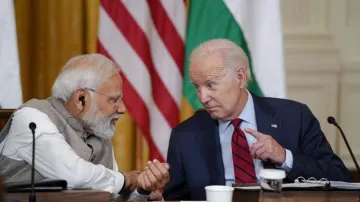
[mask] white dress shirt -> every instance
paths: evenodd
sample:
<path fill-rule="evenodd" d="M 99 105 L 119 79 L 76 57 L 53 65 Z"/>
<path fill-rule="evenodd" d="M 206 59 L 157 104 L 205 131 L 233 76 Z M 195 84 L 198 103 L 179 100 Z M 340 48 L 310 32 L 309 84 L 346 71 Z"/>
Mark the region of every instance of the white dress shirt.
<path fill-rule="evenodd" d="M 218 120 L 219 124 L 219 131 L 223 162 L 224 164 L 224 169 L 225 179 L 226 185 L 231 185 L 235 183 L 235 178 L 233 161 L 232 156 L 232 149 L 231 145 L 234 128 L 230 121 L 224 121 Z M 246 105 L 241 113 L 238 118 L 243 120 L 240 125 L 240 127 L 245 133 L 249 148 L 257 141 L 253 136 L 245 132 L 243 128 L 249 128 L 257 130 L 257 126 L 255 114 L 255 110 L 252 96 L 250 92 L 248 92 L 248 99 Z M 286 153 L 286 159 L 281 166 L 281 168 L 288 172 L 291 170 L 293 163 L 293 158 L 292 154 L 290 150 L 285 149 Z M 253 159 L 255 170 L 256 176 L 258 181 L 260 180 L 259 175 L 261 169 L 263 169 L 263 164 L 261 160 L 257 159 Z"/>
<path fill-rule="evenodd" d="M 46 114 L 34 108 L 25 107 L 14 113 L 11 127 L 6 138 L 0 146 L 0 151 L 2 151 L 2 155 L 17 161 L 25 161 L 31 165 L 32 161 L 32 134 L 29 128 L 29 122 L 35 122 L 37 125 L 35 132 L 36 143 L 35 147 L 35 169 L 46 178 L 54 178 L 66 180 L 69 188 L 88 188 L 106 191 L 112 193 L 118 193 L 122 189 L 124 181 L 124 175 L 118 171 L 118 167 L 113 154 L 113 168 L 109 169 L 100 164 L 96 165 L 85 160 L 79 157 L 65 140 L 64 136 L 60 133 L 58 129 Z M 137 200 L 146 200 L 148 196 L 139 195 L 136 191 L 133 194 Z"/>

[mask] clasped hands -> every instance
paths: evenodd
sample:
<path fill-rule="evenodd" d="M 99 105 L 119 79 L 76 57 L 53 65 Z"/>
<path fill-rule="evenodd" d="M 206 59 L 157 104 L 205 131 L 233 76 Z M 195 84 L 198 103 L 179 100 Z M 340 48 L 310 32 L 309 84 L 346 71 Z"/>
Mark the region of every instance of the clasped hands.
<path fill-rule="evenodd" d="M 150 197 L 152 199 L 161 197 L 161 193 L 158 190 L 163 188 L 169 181 L 170 178 L 169 173 L 169 165 L 166 163 L 160 163 L 157 159 L 152 161 L 148 161 L 146 166 L 144 170 L 140 171 L 134 171 L 124 174 L 125 178 L 125 184 L 124 189 L 127 192 L 136 190 L 141 194 L 145 194 L 143 195 L 151 194 Z"/>
<path fill-rule="evenodd" d="M 161 163 L 157 160 L 147 162 L 146 168 L 142 171 L 134 171 L 124 174 L 125 178 L 125 187 L 124 187 L 126 191 L 133 191 L 136 187 L 140 194 L 151 194 L 150 199 L 161 200 L 161 192 L 158 190 L 161 189 L 168 183 L 170 178 L 168 170 L 169 170 L 169 165 L 166 163 Z M 285 161 L 286 157 L 286 152 L 284 148 L 273 139 L 270 135 L 266 135 L 259 132 L 250 128 L 246 128 L 245 131 L 246 132 L 254 137 L 258 141 L 250 147 L 250 153 L 253 158 L 259 159 L 265 161 L 269 161 L 276 164 L 281 165 Z"/>
<path fill-rule="evenodd" d="M 286 152 L 284 148 L 273 139 L 270 135 L 266 135 L 255 130 L 248 128 L 243 129 L 249 134 L 254 137 L 257 141 L 257 142 L 252 145 L 249 149 L 250 149 L 250 153 L 253 158 L 262 160 L 263 161 L 269 161 L 273 163 L 278 165 L 282 165 L 286 158 Z"/>

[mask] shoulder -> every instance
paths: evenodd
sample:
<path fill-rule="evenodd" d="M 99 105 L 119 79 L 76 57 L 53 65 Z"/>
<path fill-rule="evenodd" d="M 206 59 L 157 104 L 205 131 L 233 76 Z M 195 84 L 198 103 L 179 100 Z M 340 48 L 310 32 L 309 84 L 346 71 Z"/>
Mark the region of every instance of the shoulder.
<path fill-rule="evenodd" d="M 194 115 L 189 118 L 178 125 L 172 130 L 170 140 L 172 142 L 177 142 L 177 144 L 182 144 L 186 145 L 194 140 L 195 136 L 199 136 L 203 135 L 204 131 L 206 131 L 206 127 L 213 127 L 216 123 L 217 121 L 211 118 L 207 111 L 201 109 L 197 111 L 196 111 Z"/>
<path fill-rule="evenodd" d="M 32 99 L 27 102 L 26 103 L 22 105 L 22 108 L 26 107 L 29 108 L 35 109 L 40 112 L 44 114 L 50 119 L 51 119 L 50 115 L 54 113 L 55 110 L 51 103 L 49 101 L 49 97 L 48 99 L 42 100 L 36 99 Z"/>
<path fill-rule="evenodd" d="M 270 105 L 276 108 L 283 107 L 297 108 L 301 108 L 304 107 L 304 104 L 300 102 L 294 100 L 281 98 L 265 97 L 262 98 L 258 97 L 258 99 L 262 99 Z"/>
<path fill-rule="evenodd" d="M 176 148 L 180 150 L 185 150 L 183 151 L 189 150 L 189 149 L 195 145 L 193 145 L 196 138 L 197 137 L 203 137 L 204 134 L 207 129 L 206 127 L 212 127 L 212 124 L 215 124 L 216 120 L 212 119 L 208 113 L 207 111 L 201 109 L 197 111 L 196 111 L 193 116 L 182 122 L 173 129 L 170 136 L 169 146 L 169 150 Z"/>
<path fill-rule="evenodd" d="M 33 141 L 32 136 L 31 129 L 30 131 L 29 125 L 32 121 L 36 124 L 35 135 L 36 141 L 45 140 L 44 137 L 47 137 L 47 145 L 51 141 L 63 140 L 64 139 L 62 135 L 60 135 L 56 127 L 47 116 L 47 115 L 40 111 L 34 108 L 28 107 L 23 107 L 14 112 L 11 122 L 7 137 L 9 142 L 5 142 L 11 149 L 7 151 L 10 154 L 16 154 L 17 152 L 16 150 L 27 145 Z M 43 134 L 53 134 L 51 135 L 43 136 Z M 39 147 L 39 145 L 36 146 Z"/>
<path fill-rule="evenodd" d="M 308 109 L 308 107 L 304 104 L 300 102 L 294 100 L 281 98 L 265 97 L 259 97 L 255 95 L 252 95 L 255 104 L 257 104 L 261 107 L 264 106 L 268 106 L 274 109 L 278 112 L 286 112 L 290 113 L 296 112 L 300 112 L 305 109 Z"/>
<path fill-rule="evenodd" d="M 187 132 L 196 130 L 201 128 L 214 122 L 215 120 L 211 118 L 211 117 L 208 112 L 203 109 L 200 109 L 196 111 L 193 116 L 192 116 L 178 125 L 173 129 L 173 131 L 180 132 Z"/>
<path fill-rule="evenodd" d="M 49 119 L 47 115 L 39 110 L 35 108 L 31 107 L 27 107 L 25 106 L 15 111 L 13 115 L 13 121 L 15 120 L 26 121 L 30 121 L 36 119 L 34 120 L 43 119 Z"/>
<path fill-rule="evenodd" d="M 25 130 L 29 129 L 29 124 L 33 121 L 36 125 L 36 136 L 37 134 L 46 132 L 47 133 L 54 133 L 58 132 L 57 128 L 47 115 L 39 110 L 35 108 L 29 107 L 23 107 L 15 112 L 14 112 L 9 132 L 14 133 L 20 133 Z"/>
<path fill-rule="evenodd" d="M 288 99 L 275 98 L 267 97 L 261 97 L 253 96 L 254 98 L 254 103 L 256 103 L 258 107 L 267 109 L 270 106 L 274 111 L 276 116 L 280 117 L 286 121 L 297 122 L 301 122 L 304 120 L 311 120 L 316 119 L 316 118 L 307 105 L 303 103 L 296 101 Z M 268 106 L 266 107 L 263 106 Z"/>
<path fill-rule="evenodd" d="M 22 107 L 22 108 L 14 112 L 12 121 L 14 122 L 25 123 L 29 123 L 35 121 L 50 121 L 49 117 L 44 113 L 37 109 L 32 107 Z"/>

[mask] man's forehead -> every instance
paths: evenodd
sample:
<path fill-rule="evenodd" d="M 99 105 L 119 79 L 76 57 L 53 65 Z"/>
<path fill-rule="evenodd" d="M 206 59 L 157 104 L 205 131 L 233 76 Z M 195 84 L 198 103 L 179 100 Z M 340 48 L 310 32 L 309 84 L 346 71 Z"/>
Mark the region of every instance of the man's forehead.
<path fill-rule="evenodd" d="M 108 87 L 104 87 L 100 89 L 98 89 L 98 90 L 104 93 L 109 96 L 114 97 L 119 97 L 120 95 L 120 98 L 123 94 L 122 88 Z"/>
<path fill-rule="evenodd" d="M 107 89 L 111 88 L 109 89 L 117 89 L 121 90 L 123 86 L 123 82 L 121 76 L 119 74 L 115 74 L 108 79 L 101 85 L 100 84 L 99 88 Z"/>
<path fill-rule="evenodd" d="M 215 53 L 204 58 L 200 58 L 194 61 L 191 61 L 190 64 L 190 71 L 203 70 L 214 70 L 223 69 L 224 66 L 223 61 L 219 54 Z"/>
<path fill-rule="evenodd" d="M 104 84 L 113 85 L 121 85 L 122 87 L 123 81 L 121 77 L 117 72 L 116 74 L 114 74 L 105 81 Z"/>
<path fill-rule="evenodd" d="M 216 77 L 224 74 L 225 73 L 224 69 L 225 71 L 224 65 L 217 63 L 207 63 L 205 64 L 199 63 L 191 65 L 190 66 L 190 76 L 193 77 L 201 76 L 204 77 Z"/>

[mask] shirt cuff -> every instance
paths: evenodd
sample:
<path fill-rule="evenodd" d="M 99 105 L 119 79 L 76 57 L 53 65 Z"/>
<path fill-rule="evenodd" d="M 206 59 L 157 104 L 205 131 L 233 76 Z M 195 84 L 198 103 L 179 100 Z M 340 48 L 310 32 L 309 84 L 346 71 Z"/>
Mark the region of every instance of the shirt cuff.
<path fill-rule="evenodd" d="M 115 181 L 114 192 L 112 193 L 119 193 L 122 189 L 124 185 L 125 187 L 125 178 L 123 174 L 119 172 L 114 172 L 115 174 Z"/>
<path fill-rule="evenodd" d="M 293 162 L 293 156 L 291 151 L 286 149 L 285 148 L 286 156 L 285 160 L 281 166 L 281 168 L 285 170 L 285 172 L 288 172 L 286 173 L 290 172 L 291 168 L 292 170 Z"/>

